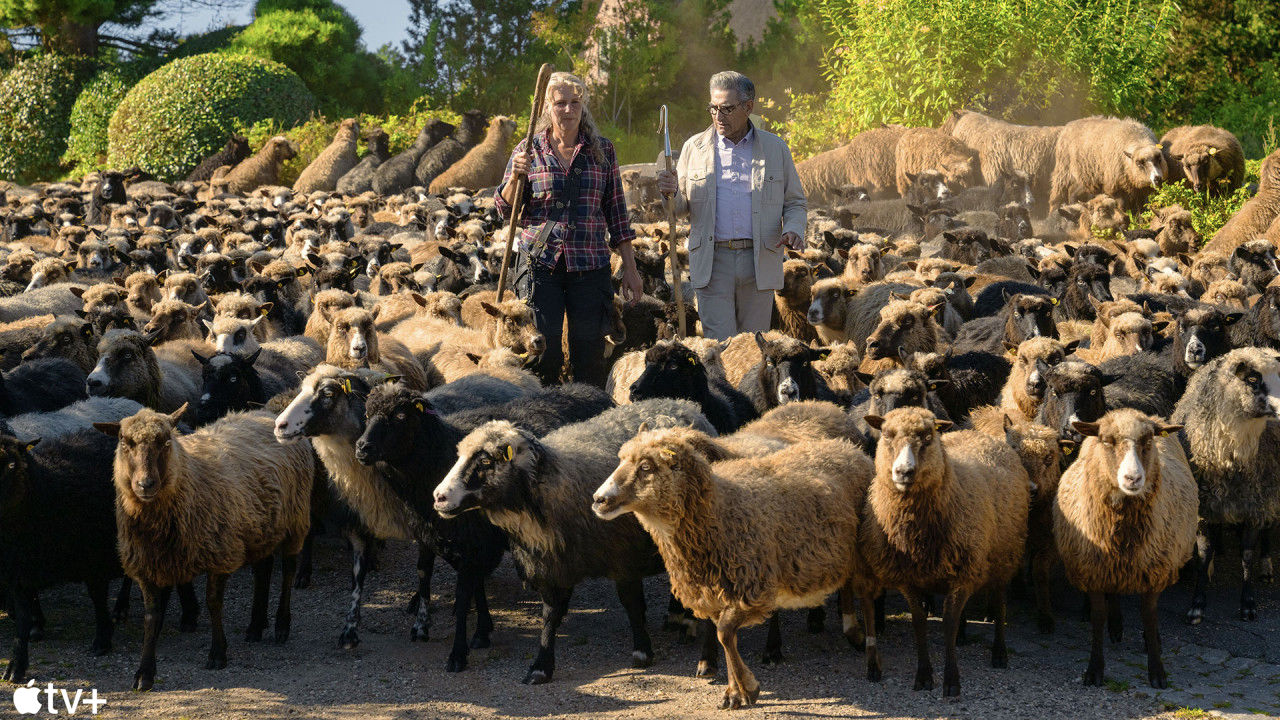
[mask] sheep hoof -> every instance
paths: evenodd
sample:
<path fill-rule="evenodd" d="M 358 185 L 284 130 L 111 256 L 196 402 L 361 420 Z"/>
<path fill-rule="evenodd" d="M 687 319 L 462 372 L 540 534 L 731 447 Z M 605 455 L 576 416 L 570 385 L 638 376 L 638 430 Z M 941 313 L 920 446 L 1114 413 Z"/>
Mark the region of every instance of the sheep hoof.
<path fill-rule="evenodd" d="M 784 662 L 784 658 L 780 649 L 767 649 L 763 655 L 761 661 L 762 664 L 780 664 Z"/>
<path fill-rule="evenodd" d="M 933 681 L 931 671 L 918 670 L 915 680 L 913 691 L 919 691 L 923 690 L 930 691 L 933 689 Z"/>
<path fill-rule="evenodd" d="M 225 669 L 227 665 L 227 659 L 225 653 L 211 653 L 205 665 L 206 669 L 215 670 Z"/>
<path fill-rule="evenodd" d="M 958 682 L 954 683 L 946 682 L 943 688 L 943 697 L 958 697 L 960 694 L 960 686 Z"/>
<path fill-rule="evenodd" d="M 992 648 L 991 667 L 999 669 L 1006 669 L 1009 667 L 1007 651 L 1006 648 L 1000 647 L 1002 648 Z"/>
<path fill-rule="evenodd" d="M 311 578 L 310 573 L 305 573 L 299 572 L 295 578 L 293 586 L 296 589 L 304 589 L 309 587 L 311 583 Z"/>
<path fill-rule="evenodd" d="M 1154 668 L 1149 671 L 1149 683 L 1152 688 L 1159 689 L 1167 689 L 1168 685 L 1167 674 L 1162 666 L 1158 668 Z"/>
<path fill-rule="evenodd" d="M 179 631 L 183 633 L 189 633 L 197 631 L 197 622 L 195 618 L 189 618 L 191 619 L 185 618 L 180 619 L 179 626 Z"/>
<path fill-rule="evenodd" d="M 351 650 L 356 648 L 361 643 L 357 633 L 353 628 L 345 630 L 339 637 L 338 644 L 340 649 Z"/>
<path fill-rule="evenodd" d="M 154 684 L 154 673 L 148 673 L 140 670 L 136 673 L 133 685 L 134 690 L 142 692 L 150 691 Z"/>
<path fill-rule="evenodd" d="M 461 672 L 467 668 L 467 657 L 465 653 L 451 653 L 447 660 L 446 667 L 446 671 L 452 673 Z"/>
<path fill-rule="evenodd" d="M 824 608 L 819 607 L 810 609 L 807 616 L 807 628 L 809 632 L 815 634 L 822 633 L 825 628 L 825 612 Z"/>
<path fill-rule="evenodd" d="M 7 682 L 18 683 L 25 679 L 25 668 L 20 668 L 15 664 L 11 662 L 5 669 L 3 675 L 3 680 Z"/>
<path fill-rule="evenodd" d="M 273 642 L 277 644 L 286 644 L 290 635 L 290 627 L 278 627 L 275 630 L 273 638 Z"/>
<path fill-rule="evenodd" d="M 717 668 L 714 662 L 706 660 L 700 660 L 698 663 L 695 676 L 701 678 L 710 678 L 715 676 Z"/>
<path fill-rule="evenodd" d="M 1083 683 L 1086 686 L 1099 686 L 1103 685 L 1105 679 L 1102 667 L 1091 663 L 1084 674 Z"/>
<path fill-rule="evenodd" d="M 1195 625 L 1202 623 L 1204 619 L 1204 609 L 1199 607 L 1193 607 L 1187 612 L 1186 621 L 1188 624 Z"/>
<path fill-rule="evenodd" d="M 1109 639 L 1113 644 L 1122 642 L 1123 638 L 1123 628 L 1113 627 L 1108 630 Z"/>
<path fill-rule="evenodd" d="M 1271 558 L 1264 558 L 1259 564 L 1259 571 L 1257 577 L 1257 582 L 1265 584 L 1271 584 L 1274 580 L 1274 566 Z"/>
<path fill-rule="evenodd" d="M 482 649 L 491 647 L 492 644 L 490 638 L 486 635 L 482 635 L 476 634 L 471 640 L 469 645 L 471 649 Z"/>
<path fill-rule="evenodd" d="M 651 666 L 653 661 L 651 654 L 636 649 L 632 654 L 632 668 L 646 668 Z"/>
<path fill-rule="evenodd" d="M 531 669 L 522 681 L 523 684 L 543 684 L 549 682 L 551 679 L 551 673 L 541 670 Z"/>
<path fill-rule="evenodd" d="M 1249 600 L 1241 603 L 1240 615 L 1242 620 L 1247 621 L 1255 621 L 1257 618 L 1256 606 L 1254 600 Z"/>
<path fill-rule="evenodd" d="M 429 640 L 429 629 L 415 625 L 411 630 L 409 638 L 411 642 L 416 642 L 420 641 L 425 642 Z"/>
<path fill-rule="evenodd" d="M 881 682 L 883 677 L 881 667 L 877 664 L 867 666 L 867 680 L 870 682 Z"/>

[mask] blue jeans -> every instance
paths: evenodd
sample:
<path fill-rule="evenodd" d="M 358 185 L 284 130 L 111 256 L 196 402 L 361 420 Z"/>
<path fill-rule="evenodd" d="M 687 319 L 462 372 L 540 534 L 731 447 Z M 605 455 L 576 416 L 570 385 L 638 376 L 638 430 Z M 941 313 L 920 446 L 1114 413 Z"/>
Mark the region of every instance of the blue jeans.
<path fill-rule="evenodd" d="M 567 271 L 562 255 L 555 269 L 534 262 L 531 269 L 526 256 L 522 254 L 519 261 L 521 266 L 516 275 L 515 287 L 517 295 L 531 304 L 537 328 L 546 339 L 546 349 L 534 369 L 544 385 L 558 384 L 561 379 L 564 357 L 562 346 L 563 321 L 568 320 L 569 377 L 574 381 L 604 387 L 606 376 L 604 357 L 605 340 L 614 293 L 609 266 L 587 271 Z"/>

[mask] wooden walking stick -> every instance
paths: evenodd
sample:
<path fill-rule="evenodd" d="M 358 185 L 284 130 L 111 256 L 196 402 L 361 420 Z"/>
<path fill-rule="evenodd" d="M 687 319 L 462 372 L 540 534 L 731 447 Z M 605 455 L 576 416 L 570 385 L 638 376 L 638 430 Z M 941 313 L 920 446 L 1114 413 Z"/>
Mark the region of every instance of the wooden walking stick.
<path fill-rule="evenodd" d="M 664 202 L 668 223 L 668 254 L 672 278 L 674 300 L 677 306 L 678 318 L 678 338 L 686 338 L 686 314 L 683 302 L 680 265 L 678 260 L 675 215 L 674 214 L 674 200 L 672 196 L 664 194 Z M 668 124 L 668 112 L 666 104 L 660 107 L 660 131 L 663 135 L 665 167 L 668 172 L 674 172 Z"/>
<path fill-rule="evenodd" d="M 515 180 L 511 215 L 497 288 L 497 302 L 502 302 L 506 286 L 506 280 L 509 266 L 516 240 L 516 235 L 524 208 L 524 194 L 527 174 Z M 540 116 L 546 90 L 553 68 L 550 63 L 544 63 L 538 73 L 534 98 L 529 119 L 525 143 L 526 150 L 531 149 L 537 121 Z"/>

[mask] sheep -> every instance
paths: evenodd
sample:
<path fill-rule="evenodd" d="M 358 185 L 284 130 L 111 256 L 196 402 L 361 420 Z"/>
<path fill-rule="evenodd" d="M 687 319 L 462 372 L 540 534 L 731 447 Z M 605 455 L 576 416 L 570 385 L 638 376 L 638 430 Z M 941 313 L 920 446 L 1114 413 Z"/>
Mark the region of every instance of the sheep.
<path fill-rule="evenodd" d="M 1195 588 L 1187 619 L 1192 625 L 1204 620 L 1209 569 L 1221 540 L 1222 526 L 1239 525 L 1242 529 L 1243 578 L 1239 613 L 1243 620 L 1256 620 L 1256 604 L 1253 597 L 1254 563 L 1262 530 L 1280 520 L 1280 495 L 1275 488 L 1280 468 L 1280 431 L 1269 421 L 1280 417 L 1280 363 L 1274 351 L 1253 347 L 1235 349 L 1207 363 L 1192 375 L 1186 390 L 1169 419 L 1183 428 L 1182 436 L 1199 488 L 1201 528 L 1196 539 Z"/>
<path fill-rule="evenodd" d="M 895 180 L 898 194 L 905 197 L 911 184 L 908 175 L 928 170 L 938 170 L 948 186 L 957 189 L 976 184 L 980 169 L 974 152 L 962 142 L 943 131 L 931 128 L 910 128 L 901 134 L 895 147 Z"/>
<path fill-rule="evenodd" d="M 954 111 L 943 129 L 977 153 L 979 166 L 986 184 L 994 185 L 1003 178 L 1022 173 L 1030 180 L 1032 193 L 1036 201 L 1037 214 L 1043 214 L 1047 208 L 1051 179 L 1054 167 L 1056 141 L 1062 130 L 1062 126 L 1032 126 L 1016 125 L 972 111 Z"/>
<path fill-rule="evenodd" d="M 711 434 L 714 430 L 690 401 L 663 399 L 639 402 L 609 410 L 592 419 L 561 428 L 540 439 L 506 421 L 492 421 L 472 431 L 457 445 L 458 461 L 434 491 L 434 508 L 441 516 L 452 517 L 468 510 L 479 510 L 509 535 L 512 553 L 527 580 L 538 590 L 543 599 L 543 626 L 538 653 L 522 682 L 540 685 L 553 679 L 555 632 L 567 612 L 571 589 L 585 577 L 612 577 L 629 618 L 633 639 L 633 665 L 643 667 L 652 663 L 652 647 L 644 622 L 644 599 L 641 578 L 664 571 L 661 560 L 647 534 L 634 519 L 621 519 L 607 524 L 590 514 L 588 498 L 616 465 L 617 451 L 647 422 L 658 428 L 686 424 Z"/>
<path fill-rule="evenodd" d="M 385 131 L 376 127 L 366 137 L 368 152 L 354 166 L 338 179 L 335 188 L 338 193 L 348 196 L 355 196 L 372 190 L 372 180 L 377 169 L 390 158 L 388 145 L 389 137 Z"/>
<path fill-rule="evenodd" d="M 1277 264 L 1274 246 L 1266 240 L 1258 239 L 1241 244 L 1234 249 L 1228 259 L 1228 271 L 1245 286 L 1251 294 L 1262 292 L 1277 275 Z"/>
<path fill-rule="evenodd" d="M 23 362 L 13 369 L 0 375 L 0 415 L 14 415 L 27 412 L 57 410 L 85 397 L 85 372 L 70 360 L 59 358 L 45 358 Z"/>
<path fill-rule="evenodd" d="M 1112 359 L 1149 351 L 1152 347 L 1154 335 L 1158 328 L 1140 312 L 1125 312 L 1110 319 L 1104 342 L 1100 345 L 1078 350 L 1077 354 L 1081 359 L 1097 365 Z M 1160 328 L 1165 324 L 1161 321 Z"/>
<path fill-rule="evenodd" d="M 204 307 L 210 299 L 205 290 L 200 278 L 196 274 L 189 272 L 172 273 L 164 279 L 164 299 L 181 300 L 192 306 Z M 210 310 L 204 317 L 207 319 L 213 317 Z"/>
<path fill-rule="evenodd" d="M 40 288 L 70 283 L 76 266 L 74 261 L 69 262 L 57 257 L 46 257 L 36 262 L 32 268 L 32 278 L 25 289 L 24 293 Z"/>
<path fill-rule="evenodd" d="M 766 340 L 762 334 L 756 332 L 753 337 L 760 359 L 743 374 L 737 388 L 750 402 L 756 412 L 763 413 L 776 406 L 799 400 L 825 399 L 834 401 L 835 397 L 826 386 L 820 374 L 813 368 L 813 363 L 822 360 L 829 352 L 825 349 L 812 348 L 790 337 L 773 338 Z"/>
<path fill-rule="evenodd" d="M 886 271 L 881 257 L 890 249 L 879 247 L 869 243 L 859 242 L 848 248 L 847 253 L 847 260 L 841 277 L 847 287 L 855 289 L 883 279 Z M 843 250 L 842 255 L 846 254 Z"/>
<path fill-rule="evenodd" d="M 151 307 L 162 299 L 162 294 L 157 276 L 144 271 L 138 271 L 127 276 L 123 282 L 126 293 L 126 303 L 130 311 L 141 317 L 150 317 Z"/>
<path fill-rule="evenodd" d="M 186 410 L 185 404 L 169 416 L 146 408 L 118 423 L 94 423 L 97 429 L 120 438 L 114 460 L 118 546 L 123 570 L 140 585 L 146 610 L 142 656 L 133 689 L 145 692 L 153 687 L 156 669 L 156 646 L 171 585 L 189 582 L 197 575 L 206 574 L 206 596 L 213 635 L 206 668 L 222 669 L 227 663 L 222 607 L 228 575 L 247 565 L 254 566 L 254 601 L 245 641 L 259 641 L 267 625 L 267 596 L 275 551 L 282 554 L 282 582 L 274 629 L 276 642 L 286 642 L 290 632 L 290 599 L 298 554 L 308 533 L 311 495 L 316 467 L 311 450 L 303 445 L 282 445 L 273 441 L 273 416 L 264 412 L 235 413 L 183 437 L 173 427 Z"/>
<path fill-rule="evenodd" d="M 117 421 L 136 413 L 142 406 L 136 402 L 125 398 L 91 397 L 50 412 L 31 412 L 3 419 L 15 437 L 49 440 L 84 430 L 92 430 L 92 423 L 98 421 Z"/>
<path fill-rule="evenodd" d="M 1276 149 L 1264 159 L 1259 170 L 1258 191 L 1219 229 L 1202 249 L 1200 254 L 1228 255 L 1236 246 L 1255 239 L 1266 232 L 1280 214 L 1280 149 Z"/>
<path fill-rule="evenodd" d="M 979 350 L 992 353 L 1001 353 L 1007 343 L 1016 345 L 1031 337 L 1060 337 L 1052 316 L 1058 300 L 1042 296 L 1019 293 L 1008 297 L 1004 311 L 999 315 L 977 318 L 964 324 L 954 343 L 957 351 Z"/>
<path fill-rule="evenodd" d="M 645 357 L 648 350 L 639 350 L 626 353 L 614 363 L 605 384 L 605 392 L 609 394 L 617 404 L 625 404 L 630 402 L 630 388 L 645 370 Z M 724 341 L 690 336 L 678 341 L 695 353 L 705 369 L 708 378 L 726 379 L 726 369 L 723 362 L 722 351 L 725 346 Z"/>
<path fill-rule="evenodd" d="M 970 352 L 956 355 L 949 349 L 945 352 L 917 352 L 903 355 L 903 361 L 923 373 L 926 379 L 935 390 L 938 399 L 946 410 L 947 418 L 959 425 L 968 426 L 971 410 L 978 406 L 993 403 L 998 399 L 1011 369 L 1010 361 L 1003 356 L 982 352 Z"/>
<path fill-rule="evenodd" d="M 654 398 L 678 398 L 694 401 L 718 433 L 730 433 L 756 417 L 759 412 L 748 397 L 731 386 L 726 379 L 707 375 L 705 366 L 692 350 L 675 340 L 664 340 L 658 342 L 644 354 L 644 371 L 629 387 L 629 398 L 631 402 Z"/>
<path fill-rule="evenodd" d="M 519 354 L 526 354 L 532 363 L 545 351 L 546 341 L 536 327 L 532 307 L 522 300 L 508 300 L 498 304 L 485 301 L 483 297 L 486 293 L 469 296 L 462 302 L 461 317 L 465 325 L 482 332 L 488 347 L 505 347 Z"/>
<path fill-rule="evenodd" d="M 812 299 L 807 315 L 809 321 L 815 328 L 823 344 L 843 343 L 847 340 L 857 343 L 859 352 L 864 350 L 867 337 L 879 322 L 879 312 L 892 298 L 892 293 L 911 293 L 916 287 L 899 283 L 877 283 L 855 291 L 846 287 L 839 278 L 826 278 L 813 284 L 811 293 Z"/>
<path fill-rule="evenodd" d="M 1231 326 L 1229 332 L 1232 345 L 1238 347 L 1252 345 L 1276 349 L 1280 349 L 1280 287 L 1271 286 L 1264 289 L 1261 295 L 1256 299 L 1240 321 Z"/>
<path fill-rule="evenodd" d="M 99 174 L 98 180 L 94 183 L 91 194 L 89 206 L 86 212 L 86 224 L 91 225 L 104 224 L 107 205 L 125 203 L 127 199 L 125 189 L 123 172 L 108 170 Z"/>
<path fill-rule="evenodd" d="M 873 331 L 866 339 L 864 361 L 864 370 L 868 361 L 880 361 L 875 367 L 894 366 L 900 364 L 900 358 L 915 352 L 930 353 L 936 351 L 944 333 L 934 320 L 934 315 L 940 307 L 928 307 L 915 301 L 904 299 L 894 299 L 879 310 L 879 322 Z"/>
<path fill-rule="evenodd" d="M 502 180 L 508 155 L 507 149 L 516 127 L 515 121 L 505 116 L 496 116 L 489 121 L 489 127 L 483 141 L 473 147 L 462 157 L 430 181 L 428 189 L 432 193 L 443 193 L 454 187 L 462 187 L 472 190 L 497 186 Z"/>
<path fill-rule="evenodd" d="M 422 155 L 414 171 L 414 175 L 418 184 L 430 188 L 435 179 L 464 157 L 467 151 L 481 142 L 481 136 L 485 128 L 485 118 L 479 110 L 471 110 L 463 113 L 458 126 L 451 134 L 434 145 Z"/>
<path fill-rule="evenodd" d="M 1169 182 L 1176 182 L 1185 178 L 1195 192 L 1206 192 L 1212 196 L 1221 196 L 1230 193 L 1243 184 L 1244 170 L 1244 154 L 1239 140 L 1229 131 L 1210 125 L 1174 127 L 1164 134 L 1160 141 L 1168 156 L 1169 164 Z"/>
<path fill-rule="evenodd" d="M 261 186 L 273 185 L 277 184 L 281 164 L 297 155 L 297 148 L 282 134 L 268 140 L 261 150 L 251 157 L 244 160 L 237 165 L 221 179 L 225 193 L 245 194 Z"/>
<path fill-rule="evenodd" d="M 1157 608 L 1159 594 L 1177 580 L 1180 568 L 1190 559 L 1195 542 L 1198 510 L 1197 487 L 1182 447 L 1172 435 L 1182 429 L 1129 409 L 1110 412 L 1096 423 L 1076 422 L 1074 427 L 1086 437 L 1076 461 L 1063 473 L 1054 502 L 1053 525 L 1056 545 L 1070 582 L 1090 596 L 1093 647 L 1083 681 L 1086 686 L 1104 684 L 1102 632 L 1114 594 L 1140 593 L 1150 687 L 1168 688 L 1167 674 L 1162 663 Z M 1114 627 L 1111 640 L 1118 641 L 1119 627 Z"/>
<path fill-rule="evenodd" d="M 195 423 L 202 425 L 213 421 L 232 411 L 248 410 L 252 406 L 263 407 L 272 397 L 296 387 L 296 383 L 271 371 L 260 371 L 253 365 L 262 351 L 261 347 L 247 357 L 228 353 L 221 353 L 208 357 L 192 352 L 202 367 L 201 392 L 199 401 L 195 409 Z"/>
<path fill-rule="evenodd" d="M 376 194 L 383 197 L 402 192 L 415 183 L 414 172 L 422 156 L 430 149 L 454 132 L 455 127 L 441 120 L 435 119 L 425 125 L 409 148 L 385 161 L 374 170 L 371 186 Z"/>
<path fill-rule="evenodd" d="M 587 420 L 615 406 L 608 394 L 594 386 L 581 383 L 568 383 L 564 385 L 544 388 L 532 394 L 499 404 L 492 404 L 456 412 L 449 415 L 449 421 L 459 428 L 472 429 L 492 420 L 508 420 L 518 427 L 526 429 L 540 437 L 564 425 Z"/>
<path fill-rule="evenodd" d="M 181 300 L 163 300 L 153 305 L 151 318 L 142 329 L 143 336 L 152 344 L 187 338 L 198 339 L 205 337 L 200 321 L 205 308 L 187 304 Z"/>
<path fill-rule="evenodd" d="M 243 136 L 233 134 L 222 149 L 207 157 L 186 176 L 186 182 L 194 183 L 209 181 L 212 177 L 214 170 L 223 166 L 235 166 L 249 156 L 250 148 L 247 139 Z"/>
<path fill-rule="evenodd" d="M 127 397 L 147 407 L 169 412 L 196 402 L 199 396 L 198 381 L 179 364 L 158 358 L 143 336 L 135 331 L 117 330 L 110 332 L 101 339 L 98 346 L 98 361 L 84 381 L 89 396 Z"/>
<path fill-rule="evenodd" d="M 1046 386 L 1045 396 L 1034 419 L 1036 423 L 1045 425 L 1059 432 L 1061 436 L 1078 442 L 1082 439 L 1070 423 L 1077 421 L 1094 422 L 1106 414 L 1107 406 L 1103 387 L 1117 378 L 1104 376 L 1096 366 L 1076 360 L 1065 360 L 1052 367 L 1040 367 L 1040 372 L 1045 376 Z"/>
<path fill-rule="evenodd" d="M 902 126 L 890 126 L 868 130 L 859 134 L 843 146 L 821 153 L 796 164 L 796 170 L 807 195 L 815 206 L 830 202 L 839 188 L 849 184 L 861 186 L 875 198 L 892 197 L 896 191 L 896 179 L 895 152 L 899 139 L 908 129 Z"/>
<path fill-rule="evenodd" d="M 1001 412 L 1016 422 L 1026 422 L 1035 418 L 1048 388 L 1047 371 L 1062 361 L 1075 350 L 1077 343 L 1065 344 L 1054 338 L 1036 337 L 1025 340 L 1016 347 L 1011 370 L 1002 388 L 999 407 Z"/>
<path fill-rule="evenodd" d="M 1101 193 L 1116 199 L 1124 211 L 1136 211 L 1142 208 L 1153 188 L 1163 183 L 1168 173 L 1164 153 L 1150 129 L 1135 120 L 1094 116 L 1066 123 L 1058 137 L 1055 147 L 1055 161 L 1049 205 L 1051 209 Z"/>
<path fill-rule="evenodd" d="M 1232 310 L 1248 310 L 1250 291 L 1243 283 L 1233 279 L 1220 279 L 1210 283 L 1198 298 L 1201 302 Z"/>
<path fill-rule="evenodd" d="M 314 192 L 334 190 L 339 180 L 351 170 L 358 162 L 357 151 L 359 135 L 359 122 L 353 118 L 347 118 L 340 123 L 333 140 L 301 173 L 293 185 L 294 193 L 308 195 Z"/>
<path fill-rule="evenodd" d="M 784 262 L 783 273 L 783 287 L 774 292 L 775 310 L 773 325 L 786 334 L 806 344 L 815 343 L 818 339 L 817 332 L 807 319 L 807 311 L 811 301 L 811 290 L 814 274 L 809 265 L 802 259 L 789 259 Z"/>
<path fill-rule="evenodd" d="M 371 311 L 358 307 L 352 307 L 339 312 L 333 317 L 332 328 L 325 347 L 325 362 L 348 368 L 363 366 L 383 369 L 391 374 L 403 377 L 409 386 L 419 390 L 427 390 L 444 382 L 438 371 L 432 372 L 425 368 L 403 344 L 391 337 L 378 333 L 374 326 L 380 310 L 376 307 Z"/>
<path fill-rule="evenodd" d="M 1153 416 L 1167 417 L 1180 397 L 1181 380 L 1167 355 L 1144 351 L 1107 360 L 1099 365 L 1099 370 L 1110 380 L 1105 389 L 1105 397 L 1108 409 L 1132 408 Z"/>
<path fill-rule="evenodd" d="M 937 395 L 938 383 L 927 379 L 922 372 L 913 368 L 897 368 L 877 373 L 874 377 L 864 374 L 860 375 L 868 387 L 853 398 L 850 410 L 858 430 L 863 435 L 863 448 L 869 455 L 874 453 L 879 439 L 878 429 L 866 424 L 864 419 L 866 415 L 883 415 L 897 408 L 911 406 L 927 408 L 941 419 L 949 419 L 946 409 Z"/>
<path fill-rule="evenodd" d="M 331 331 L 332 317 L 344 309 L 357 306 L 358 302 L 354 295 L 346 291 L 338 289 L 326 289 L 315 294 L 313 303 L 314 307 L 307 319 L 304 335 L 320 344 L 327 344 Z"/>
<path fill-rule="evenodd" d="M 1194 227 L 1192 214 L 1180 206 L 1175 205 L 1160 209 L 1149 223 L 1149 228 L 1156 231 L 1156 239 L 1160 254 L 1170 258 L 1177 257 L 1182 253 L 1194 253 L 1200 246 L 1200 236 Z"/>
<path fill-rule="evenodd" d="M 713 621 L 726 655 L 729 682 L 721 707 L 733 709 L 756 704 L 761 687 L 737 651 L 737 629 L 759 623 L 781 608 L 810 606 L 839 588 L 860 596 L 867 630 L 868 678 L 879 681 L 871 607 L 880 587 L 862 559 L 858 543 L 858 519 L 875 469 L 864 453 L 847 440 L 827 440 L 791 447 L 768 456 L 712 464 L 697 448 L 711 439 L 694 431 L 674 429 L 647 432 L 643 431 L 619 449 L 617 467 L 593 493 L 592 510 L 598 518 L 611 521 L 631 512 L 656 543 L 669 573 L 673 594 L 696 615 Z M 807 561 L 798 565 L 786 559 L 803 555 Z M 855 624 L 851 617 L 845 617 L 846 628 Z"/>
<path fill-rule="evenodd" d="M 1001 668 L 1008 666 L 1004 637 L 1005 587 L 1020 565 L 1027 528 L 1030 482 L 1019 456 L 1005 443 L 973 430 L 941 434 L 950 424 L 921 408 L 907 407 L 894 410 L 885 416 L 867 416 L 866 421 L 882 433 L 875 455 L 875 477 L 869 489 L 859 531 L 861 551 L 876 578 L 887 586 L 898 588 L 909 601 L 915 633 L 918 662 L 914 690 L 932 689 L 933 681 L 928 649 L 923 591 L 944 591 L 947 595 L 943 614 L 946 655 L 943 683 L 943 696 L 958 696 L 961 688 L 954 641 L 965 605 L 974 591 L 987 588 L 995 621 L 991 666 Z"/>
<path fill-rule="evenodd" d="M 291 380 L 321 362 L 324 357 L 324 351 L 317 343 L 304 336 L 294 336 L 259 344 L 254 328 L 265 322 L 265 316 L 260 315 L 251 321 L 233 317 L 219 317 L 207 325 L 214 349 L 218 352 L 235 354 L 245 358 L 262 351 L 261 357 L 257 364 L 260 371 L 269 372 L 281 378 Z"/>
<path fill-rule="evenodd" d="M 94 607 L 95 630 L 90 652 L 96 656 L 106 655 L 112 647 L 113 623 L 107 607 L 108 581 L 124 575 L 115 548 L 114 494 L 110 469 L 116 443 L 91 429 L 53 438 L 25 435 L 20 439 L 0 434 L 0 533 L 0 551 L 7 560 L 0 567 L 0 582 L 12 603 L 15 632 L 13 651 L 3 675 L 5 681 L 21 683 L 28 671 L 28 645 L 38 611 L 37 591 L 65 582 L 85 582 Z"/>

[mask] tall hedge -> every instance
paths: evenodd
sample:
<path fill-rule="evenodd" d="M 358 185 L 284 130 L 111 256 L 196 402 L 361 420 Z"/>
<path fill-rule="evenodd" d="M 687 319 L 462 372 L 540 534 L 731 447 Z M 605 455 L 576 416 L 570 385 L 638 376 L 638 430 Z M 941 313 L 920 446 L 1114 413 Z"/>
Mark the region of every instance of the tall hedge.
<path fill-rule="evenodd" d="M 122 64 L 111 64 L 98 71 L 83 87 L 71 110 L 70 125 L 63 162 L 76 168 L 74 175 L 100 168 L 105 162 L 108 150 L 108 124 L 115 110 L 131 88 L 150 72 L 155 70 L 160 60 L 144 59 Z"/>
<path fill-rule="evenodd" d="M 47 53 L 33 56 L 17 63 L 0 81 L 0 178 L 28 182 L 51 178 L 59 174 L 59 163 L 66 145 L 71 111 L 87 72 L 88 64 L 84 59 Z"/>
<path fill-rule="evenodd" d="M 118 167 L 138 166 L 164 180 L 173 180 L 185 175 L 207 156 L 223 146 L 231 133 L 241 131 L 263 120 L 272 120 L 287 128 L 304 120 L 315 110 L 315 99 L 295 73 L 278 63 L 248 56 L 213 53 L 175 60 L 150 74 L 131 89 L 110 118 L 108 164 Z"/>

